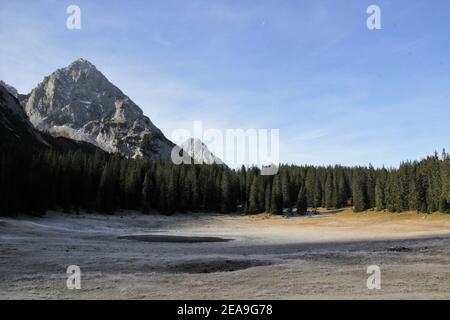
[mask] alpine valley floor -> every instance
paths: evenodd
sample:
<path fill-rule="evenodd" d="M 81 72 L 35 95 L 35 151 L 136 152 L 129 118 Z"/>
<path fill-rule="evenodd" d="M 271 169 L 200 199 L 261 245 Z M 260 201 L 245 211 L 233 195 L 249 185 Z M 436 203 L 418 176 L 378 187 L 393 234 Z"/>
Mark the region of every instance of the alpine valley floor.
<path fill-rule="evenodd" d="M 357 214 L 347 209 L 341 212 L 307 217 L 286 217 L 263 215 L 178 214 L 173 216 L 145 215 L 134 212 L 125 212 L 110 216 L 91 214 L 68 214 L 49 212 L 42 218 L 19 217 L 15 218 L 0 218 L 0 299 L 391 299 L 450 299 L 450 215 L 441 214 L 393 213 L 366 212 Z M 81 269 L 81 290 L 69 290 L 66 286 L 68 265 L 78 265 Z M 381 267 L 381 290 L 367 290 L 367 268 L 370 264 Z"/>

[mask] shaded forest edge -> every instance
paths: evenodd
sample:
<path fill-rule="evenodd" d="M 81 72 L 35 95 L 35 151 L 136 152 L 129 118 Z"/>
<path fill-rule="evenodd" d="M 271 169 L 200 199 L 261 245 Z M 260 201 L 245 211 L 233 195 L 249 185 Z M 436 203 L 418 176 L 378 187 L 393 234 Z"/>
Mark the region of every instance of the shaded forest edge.
<path fill-rule="evenodd" d="M 367 167 L 311 166 L 281 165 L 276 176 L 262 176 L 257 167 L 234 170 L 218 165 L 175 165 L 169 162 L 126 158 L 101 152 L 87 153 L 79 150 L 62 152 L 54 149 L 34 150 L 16 147 L 3 148 L 0 157 L 0 215 L 32 214 L 39 215 L 48 210 L 99 212 L 111 214 L 120 209 L 139 210 L 147 213 L 156 211 L 163 213 L 211 211 L 226 213 L 239 211 L 250 214 L 266 212 L 281 214 L 285 211 L 307 212 L 307 208 L 339 208 L 352 206 L 356 212 L 372 209 L 396 212 L 408 211 L 427 212 L 450 212 L 450 156 L 444 149 L 441 155 L 435 154 L 422 160 L 402 163 L 399 168 L 393 169 Z"/>

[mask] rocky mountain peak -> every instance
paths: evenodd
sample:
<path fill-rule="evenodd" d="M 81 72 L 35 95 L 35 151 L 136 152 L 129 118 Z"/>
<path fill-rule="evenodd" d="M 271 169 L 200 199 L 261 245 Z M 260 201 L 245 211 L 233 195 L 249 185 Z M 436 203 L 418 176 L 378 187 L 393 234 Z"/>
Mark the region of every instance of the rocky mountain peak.
<path fill-rule="evenodd" d="M 91 62 L 86 59 L 82 58 L 80 58 L 76 60 L 69 65 L 69 69 L 71 67 L 91 68 L 95 68 L 95 67 Z"/>
<path fill-rule="evenodd" d="M 70 138 L 91 143 L 109 152 L 120 153 L 126 156 L 133 157 L 142 156 L 150 158 L 158 158 L 169 159 L 171 149 L 173 145 L 151 121 L 133 101 L 114 85 L 91 63 L 85 59 L 78 59 L 66 67 L 57 70 L 42 81 L 30 94 L 25 106 L 25 110 L 34 126 L 41 131 L 47 131 L 55 135 L 63 135 Z"/>
<path fill-rule="evenodd" d="M 200 139 L 196 138 L 190 138 L 185 141 L 180 147 L 197 163 L 202 164 L 223 164 L 223 162 L 220 158 L 216 157 Z"/>
<path fill-rule="evenodd" d="M 85 80 L 88 78 L 92 78 L 98 80 L 101 78 L 104 78 L 103 74 L 99 71 L 97 69 L 92 63 L 85 59 L 81 58 L 71 63 L 69 66 L 68 66 L 57 71 L 65 74 L 70 77 L 76 82 L 80 80 Z"/>

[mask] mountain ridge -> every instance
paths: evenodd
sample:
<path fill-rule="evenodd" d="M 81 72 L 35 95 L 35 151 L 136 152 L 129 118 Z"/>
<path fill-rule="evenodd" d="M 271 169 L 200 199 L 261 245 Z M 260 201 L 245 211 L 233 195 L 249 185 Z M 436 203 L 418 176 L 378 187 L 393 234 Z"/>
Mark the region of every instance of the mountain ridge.
<path fill-rule="evenodd" d="M 194 160 L 194 163 L 203 164 L 215 164 L 224 165 L 223 161 L 212 153 L 204 143 L 200 139 L 196 138 L 189 138 L 179 146 Z"/>
<path fill-rule="evenodd" d="M 174 145 L 151 121 L 133 101 L 111 82 L 91 63 L 87 59 L 80 58 L 64 68 L 59 69 L 44 78 L 31 92 L 24 108 L 31 122 L 39 131 L 46 131 L 57 136 L 65 136 L 75 140 L 84 141 L 95 145 L 108 152 L 117 153 L 134 158 L 140 156 L 152 159 L 158 158 L 169 159 L 171 151 Z"/>
<path fill-rule="evenodd" d="M 44 148 L 52 148 L 56 150 L 64 152 L 81 150 L 88 153 L 93 153 L 102 150 L 89 143 L 74 140 L 62 137 L 54 137 L 45 132 L 41 132 L 36 129 L 29 120 L 18 98 L 22 95 L 13 95 L 10 90 L 3 85 L 4 82 L 0 84 L 0 147 L 27 148 L 33 150 L 38 150 Z"/>
<path fill-rule="evenodd" d="M 63 147 L 70 144 L 72 149 L 77 147 L 77 142 L 88 143 L 109 153 L 116 153 L 129 157 L 142 157 L 150 159 L 158 159 L 169 160 L 175 144 L 164 136 L 162 132 L 125 93 L 111 82 L 87 59 L 79 58 L 65 67 L 56 70 L 46 77 L 28 94 L 21 94 L 12 86 L 0 80 L 0 84 L 15 98 L 21 107 L 16 111 L 41 133 L 39 137 L 45 137 L 44 141 L 52 140 L 52 144 L 60 145 L 59 141 L 64 140 Z M 177 151 L 183 151 L 192 159 L 192 163 L 223 164 L 223 162 L 212 153 L 203 142 L 191 138 L 182 143 Z M 73 143 L 66 140 L 73 139 Z"/>

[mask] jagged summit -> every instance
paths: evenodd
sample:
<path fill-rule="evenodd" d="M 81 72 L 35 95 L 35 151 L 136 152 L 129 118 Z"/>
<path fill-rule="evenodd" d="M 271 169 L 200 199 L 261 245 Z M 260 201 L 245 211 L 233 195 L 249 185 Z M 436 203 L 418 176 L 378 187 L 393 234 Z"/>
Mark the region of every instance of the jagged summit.
<path fill-rule="evenodd" d="M 185 141 L 180 147 L 197 163 L 202 164 L 223 164 L 223 162 L 220 158 L 216 157 L 200 139 L 196 138 L 190 138 Z"/>
<path fill-rule="evenodd" d="M 84 58 L 78 58 L 78 59 L 71 63 L 71 65 L 81 64 L 90 66 L 94 66 L 95 67 L 90 61 Z"/>
<path fill-rule="evenodd" d="M 44 78 L 30 94 L 19 97 L 27 116 L 36 129 L 47 132 L 55 136 L 60 136 L 90 143 L 108 152 L 121 154 L 131 157 L 136 157 L 140 156 L 152 159 L 170 159 L 172 149 L 174 146 L 131 99 L 112 83 L 88 60 L 80 58 L 63 68 L 57 70 Z M 223 162 L 212 153 L 201 140 L 190 139 L 181 146 L 197 163 L 213 164 L 212 163 L 222 164 Z"/>
<path fill-rule="evenodd" d="M 99 72 L 94 64 L 93 64 L 89 61 L 83 58 L 79 58 L 73 62 L 65 68 L 63 69 L 67 69 L 75 71 L 82 71 L 87 72 L 91 70 L 94 71 Z"/>
<path fill-rule="evenodd" d="M 158 158 L 169 159 L 173 145 L 150 120 L 134 102 L 112 83 L 88 60 L 81 58 L 64 68 L 59 69 L 44 79 L 31 93 L 25 105 L 25 110 L 34 126 L 41 131 L 47 131 L 55 135 L 62 135 L 73 139 L 91 143 L 109 152 L 119 153 L 132 157 L 143 156 L 149 158 Z"/>

